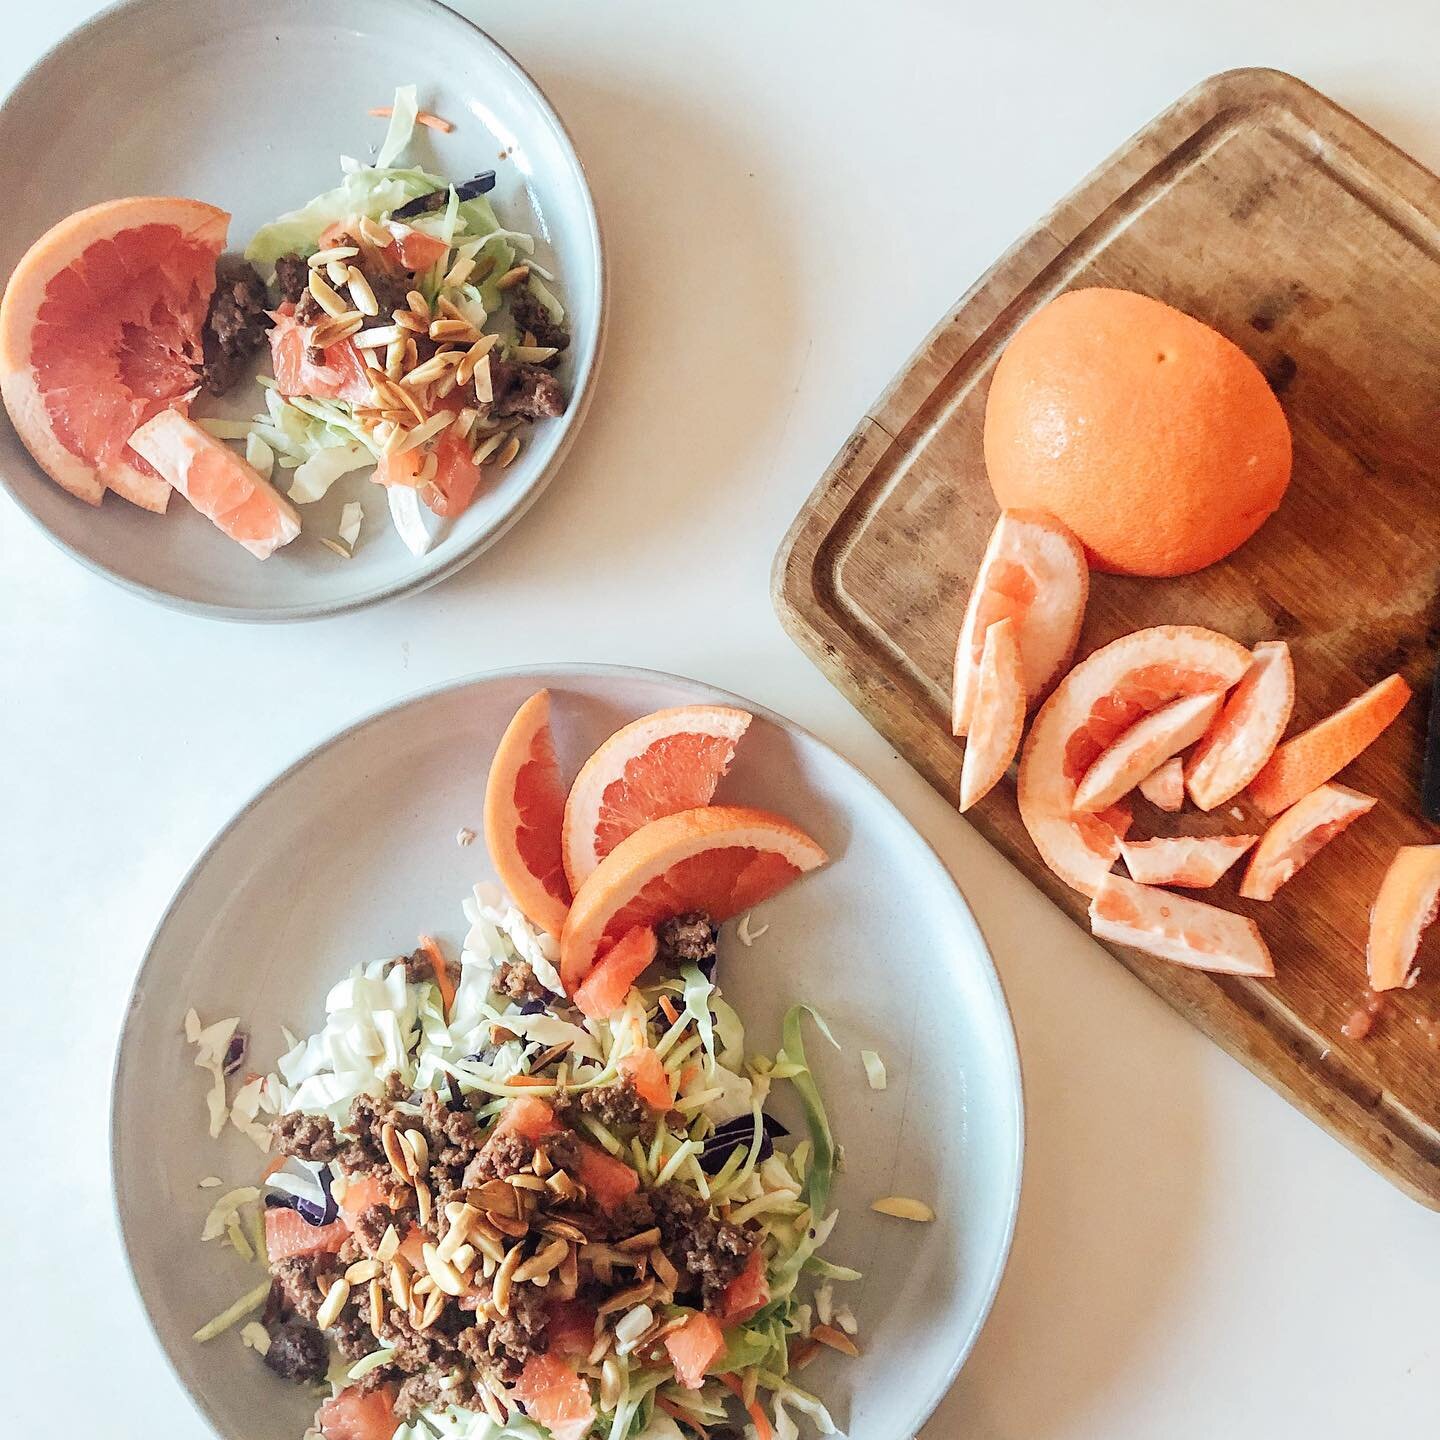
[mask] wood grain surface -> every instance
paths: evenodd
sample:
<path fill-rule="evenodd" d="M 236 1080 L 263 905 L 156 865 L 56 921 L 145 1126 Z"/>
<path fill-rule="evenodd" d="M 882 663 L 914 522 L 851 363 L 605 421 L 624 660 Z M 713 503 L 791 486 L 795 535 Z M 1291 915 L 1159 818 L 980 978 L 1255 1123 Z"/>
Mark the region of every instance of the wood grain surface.
<path fill-rule="evenodd" d="M 802 648 L 941 794 L 956 799 L 962 750 L 947 724 L 953 647 L 971 582 L 997 511 L 982 468 L 982 422 L 990 372 L 1008 339 L 1033 310 L 1067 288 L 1104 284 L 1152 294 L 1213 325 L 1254 357 L 1283 401 L 1295 436 L 1295 475 L 1283 507 L 1248 545 L 1206 572 L 1172 581 L 1094 576 L 1081 654 L 1133 629 L 1160 623 L 1201 623 L 1247 643 L 1281 637 L 1291 645 L 1298 679 L 1293 734 L 1395 669 L 1418 691 L 1404 715 L 1340 778 L 1382 801 L 1266 904 L 1236 898 L 1238 869 L 1208 896 L 1257 919 L 1276 958 L 1274 982 L 1209 977 L 1111 946 L 1116 958 L 1249 1068 L 1418 1200 L 1440 1209 L 1440 943 L 1417 988 L 1392 997 L 1366 1040 L 1347 1040 L 1340 1028 L 1365 995 L 1364 945 L 1369 904 L 1396 847 L 1440 839 L 1420 816 L 1418 791 L 1424 728 L 1440 605 L 1440 179 L 1295 77 L 1268 70 L 1237 70 L 1206 80 L 1132 139 L 1014 247 L 961 299 L 858 425 L 796 520 L 776 559 L 773 593 L 781 619 Z M 1019 819 L 1011 776 L 969 815 L 983 834 L 1082 926 L 1087 902 L 1046 870 Z M 1261 829 L 1254 813 L 1169 816 L 1138 802 L 1135 835 Z"/>

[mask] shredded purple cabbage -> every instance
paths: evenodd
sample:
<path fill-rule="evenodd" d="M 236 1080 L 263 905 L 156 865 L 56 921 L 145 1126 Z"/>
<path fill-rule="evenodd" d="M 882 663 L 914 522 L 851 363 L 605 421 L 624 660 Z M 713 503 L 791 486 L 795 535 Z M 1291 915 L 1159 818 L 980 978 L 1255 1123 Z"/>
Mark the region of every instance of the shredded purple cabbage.
<path fill-rule="evenodd" d="M 754 1116 L 740 1116 L 717 1127 L 704 1143 L 699 1159 L 702 1169 L 711 1174 L 719 1172 L 735 1149 L 748 1149 L 754 1139 Z M 767 1159 L 773 1152 L 775 1139 L 789 1136 L 789 1131 L 780 1122 L 762 1112 L 762 1135 L 757 1163 Z"/>
<path fill-rule="evenodd" d="M 713 984 L 718 963 L 718 955 L 712 955 L 698 962 L 698 967 L 700 971 L 709 982 Z"/>
<path fill-rule="evenodd" d="M 265 1196 L 266 1209 L 286 1208 L 294 1209 L 307 1224 L 318 1227 L 333 1223 L 338 1217 L 339 1207 L 332 1194 L 333 1177 L 329 1166 L 325 1165 L 320 1168 L 318 1179 L 324 1196 L 323 1205 L 318 1205 L 311 1200 L 286 1192 L 273 1192 Z"/>
<path fill-rule="evenodd" d="M 223 1074 L 227 1077 L 234 1075 L 240 1068 L 244 1061 L 248 1047 L 248 1039 L 245 1031 L 237 1027 L 230 1040 L 223 1063 Z"/>
<path fill-rule="evenodd" d="M 532 1015 L 546 1012 L 548 1008 L 548 1002 L 538 998 L 525 1001 L 520 1007 L 520 1014 L 525 1015 Z"/>

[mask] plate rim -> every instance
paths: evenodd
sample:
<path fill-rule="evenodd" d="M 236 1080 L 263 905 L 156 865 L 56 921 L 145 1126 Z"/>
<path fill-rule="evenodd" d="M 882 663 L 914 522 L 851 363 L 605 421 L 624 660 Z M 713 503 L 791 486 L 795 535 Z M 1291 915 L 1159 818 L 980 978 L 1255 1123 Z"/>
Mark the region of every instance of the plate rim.
<path fill-rule="evenodd" d="M 807 727 L 762 704 L 702 680 L 651 668 L 598 662 L 557 662 L 508 666 L 474 672 L 400 696 L 327 733 L 246 798 L 211 836 L 182 876 L 148 938 L 126 1001 L 116 1042 L 110 1078 L 108 1166 L 110 1202 L 127 1278 L 155 1345 L 187 1400 L 216 1436 L 223 1435 L 215 1418 L 181 1373 L 155 1323 L 132 1258 L 132 1237 L 120 1199 L 121 1145 L 124 1126 L 120 1111 L 120 1089 L 126 1075 L 128 1040 L 143 997 L 144 983 L 161 937 L 220 846 L 251 813 L 313 761 L 367 729 L 426 701 L 479 684 L 528 676 L 577 677 L 669 683 L 696 692 L 696 700 L 737 705 L 777 727 L 814 743 L 907 829 L 953 893 L 972 942 L 987 990 L 997 1005 L 1005 1072 L 1014 1097 L 1013 1146 L 1015 1156 L 999 1248 L 985 1280 L 982 1299 L 969 1330 L 956 1337 L 954 1354 L 923 1404 L 916 1432 L 927 1423 L 955 1383 L 991 1313 L 1012 1255 L 1024 1179 L 1026 1144 L 1026 1112 L 1023 1068 L 1013 1016 L 991 949 L 961 887 L 937 851 L 901 809 L 863 769 Z M 897 1434 L 896 1440 L 912 1440 L 908 1434 Z"/>
<path fill-rule="evenodd" d="M 467 27 L 513 73 L 558 136 L 579 181 L 587 225 L 587 238 L 595 259 L 596 331 L 590 360 L 562 422 L 565 428 L 548 462 L 496 522 L 443 564 L 421 568 L 349 599 L 251 607 L 188 598 L 116 572 L 97 557 L 81 551 L 53 531 L 21 493 L 4 468 L 0 468 L 0 487 L 45 539 L 86 570 L 121 589 L 171 611 L 229 623 L 292 624 L 352 613 L 419 593 L 450 578 L 506 535 L 549 488 L 562 466 L 589 411 L 606 348 L 609 326 L 609 267 L 602 226 L 588 171 L 572 134 L 541 86 L 524 66 L 480 24 L 442 0 L 386 0 L 392 6 L 403 3 L 419 10 L 437 11 Z M 114 0 L 67 31 L 29 65 L 0 98 L 0 114 L 9 106 L 15 95 L 68 48 L 130 11 L 140 16 L 162 0 Z"/>

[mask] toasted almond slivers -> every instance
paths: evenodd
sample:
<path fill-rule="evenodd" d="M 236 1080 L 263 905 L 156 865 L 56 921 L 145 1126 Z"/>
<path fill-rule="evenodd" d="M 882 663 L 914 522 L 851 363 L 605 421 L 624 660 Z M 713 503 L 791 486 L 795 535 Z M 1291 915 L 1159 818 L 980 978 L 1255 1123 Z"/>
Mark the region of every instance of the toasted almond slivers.
<path fill-rule="evenodd" d="M 365 331 L 355 342 L 357 348 L 363 351 L 383 349 L 402 337 L 399 327 L 392 325 L 373 327 Z"/>
<path fill-rule="evenodd" d="M 407 309 L 398 309 L 392 312 L 392 322 L 397 328 L 410 333 L 425 333 L 428 329 L 428 321 L 417 316 Z"/>
<path fill-rule="evenodd" d="M 421 1227 L 429 1226 L 432 1208 L 432 1196 L 428 1186 L 423 1180 L 416 1180 L 415 1185 L 418 1217 Z"/>
<path fill-rule="evenodd" d="M 648 1250 L 659 1242 L 662 1237 L 662 1231 L 657 1227 L 651 1228 L 622 1240 L 615 1242 L 615 1249 L 626 1252 L 632 1252 Z"/>
<path fill-rule="evenodd" d="M 326 280 L 318 269 L 311 269 L 308 279 L 308 290 L 315 300 L 328 315 L 337 316 L 347 313 L 351 309 Z"/>
<path fill-rule="evenodd" d="M 426 1301 L 420 1324 L 417 1328 L 424 1330 L 428 1329 L 438 1320 L 445 1306 L 445 1295 L 437 1290 L 430 1294 Z"/>
<path fill-rule="evenodd" d="M 407 292 L 406 301 L 407 305 L 415 315 L 426 317 L 428 325 L 428 319 L 431 314 L 431 306 L 422 293 L 416 289 L 412 289 Z"/>
<path fill-rule="evenodd" d="M 625 1384 L 625 1374 L 617 1358 L 613 1356 L 609 1356 L 603 1361 L 599 1397 L 601 1411 L 614 1411 L 622 1397 Z"/>
<path fill-rule="evenodd" d="M 411 1302 L 411 1285 L 409 1273 L 399 1260 L 395 1260 L 390 1263 L 389 1274 L 389 1281 L 391 1293 L 397 1306 L 408 1312 Z"/>
<path fill-rule="evenodd" d="M 495 1424 L 503 1427 L 507 1424 L 508 1418 L 507 1411 L 498 1399 L 486 1386 L 482 1385 L 477 1387 L 481 1402 L 488 1416 Z"/>
<path fill-rule="evenodd" d="M 337 290 L 348 283 L 348 266 L 344 260 L 331 260 L 323 268 L 326 276 L 330 282 Z"/>
<path fill-rule="evenodd" d="M 370 1326 L 377 1339 L 382 1339 L 382 1332 L 385 1315 L 385 1301 L 380 1279 L 376 1277 L 369 1281 Z"/>
<path fill-rule="evenodd" d="M 394 1132 L 396 1137 L 396 1141 L 404 1158 L 406 1170 L 412 1176 L 418 1174 L 417 1158 L 410 1137 L 411 1132 L 407 1130 L 402 1130 L 397 1127 Z"/>
<path fill-rule="evenodd" d="M 527 265 L 520 265 L 512 268 L 503 274 L 496 282 L 496 288 L 501 291 L 509 290 L 529 278 L 530 271 Z"/>
<path fill-rule="evenodd" d="M 543 346 L 526 344 L 515 347 L 512 358 L 521 363 L 538 364 L 543 364 L 559 353 L 556 347 Z"/>
<path fill-rule="evenodd" d="M 361 237 L 378 248 L 385 249 L 393 243 L 393 237 L 387 229 L 377 221 L 369 217 L 361 216 L 356 223 Z"/>
<path fill-rule="evenodd" d="M 456 342 L 471 346 L 480 338 L 479 333 L 468 320 L 448 318 L 433 320 L 428 329 L 429 338 L 439 343 Z"/>
<path fill-rule="evenodd" d="M 493 1227 L 503 1235 L 513 1238 L 524 1238 L 529 1232 L 529 1224 L 527 1220 L 518 1218 L 514 1219 L 496 1214 L 492 1214 L 489 1219 Z"/>
<path fill-rule="evenodd" d="M 380 1274 L 383 1265 L 375 1258 L 365 1258 L 352 1263 L 344 1273 L 344 1278 L 352 1285 L 367 1283 Z"/>
<path fill-rule="evenodd" d="M 363 316 L 353 310 L 346 314 L 328 319 L 315 326 L 310 335 L 310 344 L 321 349 L 326 349 L 358 333 L 363 325 Z"/>
<path fill-rule="evenodd" d="M 870 1207 L 873 1211 L 894 1217 L 927 1224 L 935 1219 L 935 1213 L 932 1208 L 923 1202 L 912 1198 L 900 1196 L 888 1196 L 873 1202 Z"/>
<path fill-rule="evenodd" d="M 484 464 L 494 453 L 506 439 L 504 432 L 497 432 L 482 439 L 476 446 L 473 453 L 473 460 L 476 465 Z"/>
<path fill-rule="evenodd" d="M 407 1185 L 412 1183 L 413 1177 L 404 1148 L 394 1125 L 387 1122 L 382 1128 L 381 1135 L 382 1148 L 392 1168 L 400 1180 Z"/>
<path fill-rule="evenodd" d="M 515 1269 L 512 1279 L 517 1283 L 532 1281 L 540 1277 L 547 1276 L 561 1264 L 569 1249 L 568 1243 L 561 1239 L 554 1239 L 544 1246 L 533 1256 Z"/>
<path fill-rule="evenodd" d="M 517 1244 L 508 1251 L 498 1268 L 492 1284 L 492 1300 L 501 1315 L 509 1315 L 512 1285 L 514 1274 L 522 1262 L 522 1246 Z"/>
<path fill-rule="evenodd" d="M 412 1280 L 410 1287 L 411 1296 L 423 1296 L 427 1295 L 436 1288 L 434 1279 L 427 1273 Z"/>
<path fill-rule="evenodd" d="M 649 1260 L 651 1267 L 662 1285 L 673 1294 L 679 1283 L 679 1276 L 677 1270 L 658 1246 L 650 1252 Z"/>
<path fill-rule="evenodd" d="M 597 1313 L 602 1316 L 622 1310 L 627 1310 L 648 1300 L 654 1293 L 656 1288 L 653 1281 L 648 1281 L 643 1284 L 612 1295 L 597 1307 Z"/>
<path fill-rule="evenodd" d="M 422 1247 L 422 1255 L 428 1272 L 438 1289 L 453 1297 L 458 1297 L 464 1293 L 466 1286 L 463 1278 L 453 1265 L 439 1257 L 435 1245 L 426 1242 Z"/>
<path fill-rule="evenodd" d="M 340 1278 L 330 1288 L 316 1314 L 314 1323 L 321 1330 L 328 1329 L 334 1325 L 349 1298 L 351 1287 L 347 1280 Z"/>
<path fill-rule="evenodd" d="M 400 1242 L 398 1233 L 393 1225 L 388 1225 L 375 1252 L 375 1258 L 383 1263 L 390 1263 L 398 1251 Z"/>
<path fill-rule="evenodd" d="M 427 1171 L 429 1162 L 429 1150 L 428 1141 L 423 1132 L 417 1129 L 411 1128 L 403 1132 L 415 1160 L 415 1174 L 423 1174 Z"/>
<path fill-rule="evenodd" d="M 811 1339 L 853 1358 L 858 1358 L 862 1352 L 849 1336 L 829 1325 L 821 1324 L 815 1326 L 811 1332 Z"/>
<path fill-rule="evenodd" d="M 456 1269 L 462 1273 L 468 1273 L 473 1266 L 477 1257 L 477 1249 L 468 1242 L 461 1245 L 452 1258 L 452 1263 Z"/>
<path fill-rule="evenodd" d="M 346 279 L 350 295 L 355 307 L 367 316 L 377 316 L 379 312 L 378 303 L 372 287 L 362 272 L 353 265 L 348 265 L 346 273 Z"/>
<path fill-rule="evenodd" d="M 485 1212 L 513 1217 L 519 1214 L 519 1202 L 514 1192 L 505 1181 L 496 1178 L 466 1192 L 468 1202 Z"/>
<path fill-rule="evenodd" d="M 462 385 L 471 383 L 476 374 L 480 361 L 491 352 L 498 341 L 498 335 L 488 334 L 480 336 L 465 354 L 456 371 L 457 380 Z"/>
<path fill-rule="evenodd" d="M 518 456 L 522 443 L 517 435 L 512 434 L 505 445 L 499 452 L 496 458 L 496 462 L 500 468 L 505 468 Z"/>
<path fill-rule="evenodd" d="M 464 284 L 474 271 L 476 263 L 474 257 L 462 257 L 457 259 L 443 278 L 442 286 L 446 288 L 455 288 Z"/>
<path fill-rule="evenodd" d="M 352 246 L 334 246 L 316 252 L 309 257 L 307 263 L 311 269 L 323 269 L 332 262 L 348 260 L 358 255 L 358 249 Z"/>
<path fill-rule="evenodd" d="M 526 1190 L 534 1192 L 544 1191 L 546 1187 L 545 1181 L 535 1174 L 517 1173 L 509 1177 L 508 1183 L 517 1190 Z"/>

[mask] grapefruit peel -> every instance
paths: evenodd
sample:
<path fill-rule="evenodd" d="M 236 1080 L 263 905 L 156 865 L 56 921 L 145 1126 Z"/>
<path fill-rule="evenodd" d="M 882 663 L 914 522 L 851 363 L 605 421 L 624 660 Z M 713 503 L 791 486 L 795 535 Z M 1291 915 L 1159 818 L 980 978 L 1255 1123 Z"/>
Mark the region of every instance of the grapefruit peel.
<path fill-rule="evenodd" d="M 1384 876 L 1371 911 L 1367 949 L 1367 966 L 1371 990 L 1376 991 L 1413 987 L 1418 977 L 1416 956 L 1425 933 L 1440 910 L 1440 846 L 1409 846 L 1400 848 Z"/>

